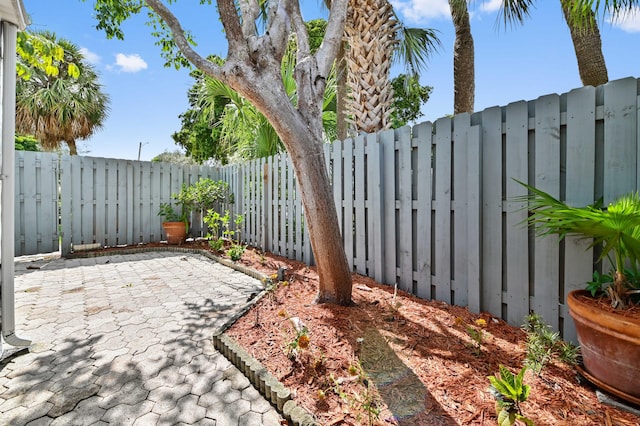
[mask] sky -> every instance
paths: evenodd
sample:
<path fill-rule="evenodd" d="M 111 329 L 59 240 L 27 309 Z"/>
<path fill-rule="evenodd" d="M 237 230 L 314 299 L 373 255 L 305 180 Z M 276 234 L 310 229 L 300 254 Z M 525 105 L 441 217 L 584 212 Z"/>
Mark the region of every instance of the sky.
<path fill-rule="evenodd" d="M 166 68 L 144 16 L 133 17 L 123 25 L 125 40 L 107 39 L 104 33 L 96 29 L 92 0 L 22 0 L 31 19 L 30 30 L 47 30 L 71 41 L 82 49 L 86 60 L 94 65 L 100 76 L 100 81 L 111 100 L 109 115 L 102 128 L 90 138 L 78 144 L 80 153 L 85 155 L 146 161 L 163 152 L 178 149 L 170 135 L 180 129 L 179 115 L 188 109 L 187 92 L 193 81 L 187 69 Z M 559 1 L 539 0 L 525 24 L 512 26 L 497 25 L 497 8 L 501 0 L 474 1 L 471 10 L 471 28 L 475 46 L 475 74 L 476 80 L 475 111 L 523 100 L 532 100 L 547 94 L 564 93 L 581 86 L 570 34 L 563 17 Z M 453 112 L 453 57 L 454 31 L 447 0 L 391 0 L 405 26 L 435 29 L 442 44 L 429 60 L 428 68 L 421 76 L 421 84 L 434 87 L 430 99 L 422 108 L 423 115 L 417 122 L 434 121 Z M 640 12 L 613 21 L 602 15 L 599 22 L 604 54 L 611 80 L 627 77 L 640 77 Z M 184 28 L 192 31 L 198 44 L 196 49 L 204 56 L 211 54 L 226 56 L 227 45 L 214 7 L 203 7 L 193 0 L 182 0 L 171 6 Z M 324 16 L 316 1 L 302 1 L 304 19 L 309 20 Z M 403 71 L 402 66 L 394 66 L 391 77 Z"/>

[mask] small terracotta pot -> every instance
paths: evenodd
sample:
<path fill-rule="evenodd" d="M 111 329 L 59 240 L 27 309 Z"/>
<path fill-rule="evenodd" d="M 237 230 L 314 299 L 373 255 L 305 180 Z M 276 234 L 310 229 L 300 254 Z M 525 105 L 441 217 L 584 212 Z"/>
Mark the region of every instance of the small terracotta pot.
<path fill-rule="evenodd" d="M 579 341 L 585 370 L 604 385 L 611 387 L 616 395 L 633 402 L 637 401 L 640 396 L 640 319 L 624 315 L 624 311 L 605 310 L 584 300 L 591 297 L 587 291 L 583 290 L 570 292 L 567 299 L 570 314 L 574 320 Z"/>
<path fill-rule="evenodd" d="M 178 245 L 185 241 L 186 237 L 186 223 L 182 221 L 176 222 L 163 222 L 163 228 L 166 234 L 168 244 Z"/>

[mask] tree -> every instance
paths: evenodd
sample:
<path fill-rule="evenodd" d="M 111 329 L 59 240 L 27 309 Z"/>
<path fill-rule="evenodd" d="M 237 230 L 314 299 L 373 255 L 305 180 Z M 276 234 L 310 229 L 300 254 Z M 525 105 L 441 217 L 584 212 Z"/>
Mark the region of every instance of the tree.
<path fill-rule="evenodd" d="M 299 3 L 294 0 L 283 0 L 279 2 L 269 2 L 264 5 L 267 17 L 264 29 L 255 25 L 262 9 L 258 1 L 217 0 L 217 10 L 228 44 L 227 57 L 223 66 L 212 63 L 196 52 L 180 22 L 164 2 L 157 0 L 97 0 L 95 6 L 99 29 L 104 29 L 108 36 L 124 37 L 120 26 L 123 21 L 146 6 L 151 9 L 154 26 L 160 34 L 160 41 L 166 55 L 176 58 L 176 52 L 181 54 L 173 64 L 180 66 L 187 60 L 206 74 L 228 85 L 250 101 L 268 120 L 273 126 L 289 153 L 296 176 L 319 276 L 318 302 L 328 302 L 345 305 L 351 303 L 352 286 L 351 273 L 346 259 L 324 158 L 321 113 L 324 91 L 344 30 L 348 0 L 332 0 L 326 32 L 321 46 L 315 53 L 311 53 L 308 32 L 303 20 Z M 296 63 L 294 75 L 297 88 L 297 101 L 294 106 L 282 83 L 281 70 L 282 60 L 287 48 L 290 33 L 295 33 L 297 41 Z"/>
<path fill-rule="evenodd" d="M 161 162 L 177 164 L 184 165 L 194 165 L 198 163 L 191 158 L 185 155 L 180 150 L 176 150 L 172 151 L 165 150 L 165 151 L 152 158 L 151 162 Z"/>
<path fill-rule="evenodd" d="M 454 58 L 454 114 L 466 112 L 470 113 L 474 111 L 475 88 L 475 65 L 474 42 L 471 32 L 469 15 L 467 5 L 467 0 L 449 0 L 450 9 L 455 31 L 455 38 L 453 54 Z"/>
<path fill-rule="evenodd" d="M 54 33 L 42 32 L 38 36 L 57 44 L 63 49 L 63 57 L 61 61 L 68 64 L 76 64 L 78 72 L 71 75 L 68 67 L 59 67 L 57 73 L 47 67 L 33 66 L 29 69 L 29 78 L 18 79 L 16 87 L 16 129 L 19 133 L 35 135 L 44 150 L 52 151 L 60 148 L 62 142 L 67 143 L 71 155 L 77 155 L 76 140 L 87 138 L 100 128 L 107 114 L 109 99 L 103 92 L 96 73 L 92 66 L 85 61 L 77 46 L 65 39 L 57 39 Z"/>
<path fill-rule="evenodd" d="M 593 11 L 588 10 L 582 18 L 576 18 L 572 16 L 570 0 L 561 0 L 561 4 L 565 20 L 569 28 L 572 39 L 580 76 L 583 85 L 597 86 L 609 82 L 607 67 L 602 49 L 602 44 L 598 25 Z"/>
<path fill-rule="evenodd" d="M 400 74 L 392 80 L 392 84 L 394 93 L 394 101 L 392 109 L 391 118 L 392 128 L 398 128 L 404 126 L 423 115 L 420 109 L 421 105 L 427 102 L 433 89 L 432 87 L 420 85 L 418 76 L 412 75 Z"/>
<path fill-rule="evenodd" d="M 75 62 L 68 62 L 70 58 L 65 56 L 63 47 L 54 40 L 52 40 L 42 33 L 34 33 L 26 31 L 20 31 L 17 35 L 16 45 L 17 59 L 16 69 L 18 77 L 28 80 L 31 76 L 32 70 L 36 69 L 43 72 L 48 75 L 57 76 L 62 69 L 70 76 L 74 78 L 78 78 L 80 73 L 78 66 Z"/>
<path fill-rule="evenodd" d="M 194 84 L 189 90 L 187 95 L 190 108 L 179 116 L 181 120 L 181 129 L 171 135 L 175 143 L 185 149 L 187 156 L 192 158 L 199 163 L 210 159 L 214 159 L 222 164 L 228 164 L 228 154 L 223 144 L 219 143 L 221 128 L 217 125 L 221 119 L 228 101 L 221 96 L 208 102 L 213 108 L 207 108 L 203 103 L 203 88 L 206 83 L 206 78 L 211 78 L 196 68 L 190 74 L 195 80 Z M 213 54 L 206 59 L 222 65 L 225 60 Z"/>

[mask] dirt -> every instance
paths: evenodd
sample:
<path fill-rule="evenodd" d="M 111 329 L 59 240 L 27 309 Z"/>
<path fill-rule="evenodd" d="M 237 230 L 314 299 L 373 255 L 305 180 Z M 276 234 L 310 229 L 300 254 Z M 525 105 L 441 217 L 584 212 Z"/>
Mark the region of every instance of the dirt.
<path fill-rule="evenodd" d="M 422 300 L 359 275 L 353 274 L 353 307 L 313 304 L 318 284 L 316 270 L 301 263 L 248 248 L 239 263 L 272 277 L 274 287 L 226 332 L 290 389 L 296 403 L 313 414 L 321 425 L 497 425 L 494 396 L 490 393 L 488 376 L 496 375 L 501 364 L 514 373 L 519 372 L 526 357 L 526 332 L 486 313 L 475 314 L 463 307 L 451 306 L 443 302 Z M 522 413 L 537 425 L 640 425 L 640 416 L 599 402 L 594 388 L 579 375 L 573 366 L 554 360 L 547 365 L 539 375 L 528 369 L 523 382 L 531 387 L 529 398 L 520 404 Z M 279 268 L 286 268 L 284 281 L 278 282 L 276 276 Z"/>

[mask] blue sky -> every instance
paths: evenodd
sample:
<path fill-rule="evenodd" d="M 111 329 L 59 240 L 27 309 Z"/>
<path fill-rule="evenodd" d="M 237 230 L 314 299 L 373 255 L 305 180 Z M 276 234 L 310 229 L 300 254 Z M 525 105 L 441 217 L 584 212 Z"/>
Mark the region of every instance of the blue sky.
<path fill-rule="evenodd" d="M 143 17 L 137 17 L 124 24 L 125 41 L 107 40 L 103 32 L 96 30 L 92 1 L 68 0 L 23 0 L 32 22 L 30 29 L 52 31 L 82 47 L 86 57 L 99 71 L 104 89 L 111 99 L 111 112 L 102 129 L 89 139 L 79 144 L 81 151 L 92 156 L 112 158 L 137 159 L 139 147 L 142 142 L 140 160 L 147 160 L 164 151 L 177 149 L 170 135 L 181 127 L 178 115 L 188 108 L 186 93 L 192 82 L 187 70 L 166 68 Z M 500 0 L 487 0 L 474 2 L 471 25 L 475 43 L 476 75 L 475 110 L 522 100 L 531 100 L 550 93 L 564 93 L 581 85 L 570 35 L 560 9 L 560 1 L 539 0 L 524 26 L 496 27 L 496 7 Z M 424 115 L 419 121 L 433 121 L 453 111 L 453 65 L 452 52 L 454 36 L 447 0 L 393 0 L 394 6 L 407 26 L 432 28 L 438 31 L 443 46 L 431 58 L 428 69 L 421 77 L 421 83 L 434 86 L 431 98 L 422 108 Z M 604 17 L 599 23 L 610 80 L 631 76 L 640 77 L 640 12 L 612 23 Z M 182 0 L 172 7 L 186 29 L 193 29 L 200 53 L 226 55 L 226 43 L 214 8 L 200 7 L 195 0 Z M 306 1 L 305 19 L 313 19 L 320 16 L 315 3 Z M 395 66 L 394 74 L 403 70 Z"/>

